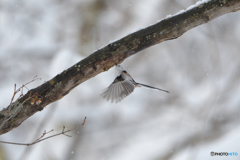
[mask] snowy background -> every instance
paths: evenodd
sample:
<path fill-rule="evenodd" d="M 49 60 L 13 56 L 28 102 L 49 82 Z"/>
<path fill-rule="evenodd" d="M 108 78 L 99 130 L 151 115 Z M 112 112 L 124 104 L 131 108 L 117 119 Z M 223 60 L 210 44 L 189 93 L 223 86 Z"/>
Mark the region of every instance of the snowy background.
<path fill-rule="evenodd" d="M 234 160 L 240 159 L 240 155 L 227 157 L 211 157 L 209 152 L 236 152 L 240 154 L 240 84 L 240 58 L 239 54 L 240 46 L 240 12 L 225 15 L 189 31 L 179 38 L 153 46 L 125 60 L 122 64 L 136 81 L 169 90 L 171 94 L 143 88 L 138 88 L 129 96 L 120 103 L 114 104 L 108 102 L 101 98 L 100 94 L 115 79 L 114 68 L 85 82 L 77 87 L 62 99 L 48 106 L 25 121 L 17 128 L 5 134 L 0 136 L 0 140 L 14 142 L 29 143 L 40 137 L 44 130 L 54 129 L 54 133 L 61 132 L 63 125 L 70 129 L 82 123 L 85 116 L 87 117 L 85 125 L 77 130 L 70 132 L 71 138 L 62 135 L 39 143 L 31 147 L 0 144 L 0 159 L 15 160 L 63 160 L 67 159 L 102 160 L 158 160 L 162 159 L 179 160 L 221 160 L 225 159 Z M 35 75 L 42 78 L 28 85 L 29 89 L 34 88 L 66 69 L 108 43 L 121 38 L 130 33 L 153 24 L 169 15 L 174 14 L 195 4 L 198 0 L 128 0 L 124 1 L 110 0 L 2 0 L 0 6 L 0 95 L 1 99 L 0 104 L 1 109 L 9 106 L 15 83 L 18 87 L 32 80 Z"/>

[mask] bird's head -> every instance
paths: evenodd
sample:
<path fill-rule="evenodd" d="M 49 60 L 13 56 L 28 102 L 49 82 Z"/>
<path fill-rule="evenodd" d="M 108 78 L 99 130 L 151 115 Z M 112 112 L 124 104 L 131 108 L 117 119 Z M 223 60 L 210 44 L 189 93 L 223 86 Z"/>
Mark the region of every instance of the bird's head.
<path fill-rule="evenodd" d="M 125 71 L 126 73 L 126 71 L 121 65 L 117 64 L 115 65 L 116 71 L 116 76 L 120 76 L 118 75 L 123 74 L 121 73 Z"/>

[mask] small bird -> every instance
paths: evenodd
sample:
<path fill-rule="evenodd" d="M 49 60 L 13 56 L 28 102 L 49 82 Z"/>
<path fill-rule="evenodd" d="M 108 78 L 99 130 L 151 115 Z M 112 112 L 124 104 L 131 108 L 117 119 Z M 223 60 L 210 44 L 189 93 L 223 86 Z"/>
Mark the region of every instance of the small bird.
<path fill-rule="evenodd" d="M 111 100 L 112 104 L 114 102 L 119 102 L 127 96 L 133 92 L 136 87 L 142 87 L 140 86 L 149 87 L 147 88 L 155 89 L 169 93 L 169 91 L 161 89 L 147 85 L 135 82 L 134 80 L 130 75 L 123 67 L 118 64 L 116 66 L 117 74 L 118 72 L 117 76 L 111 85 L 107 88 L 105 90 L 102 94 L 103 98 L 104 98 L 108 101 L 109 100 Z"/>

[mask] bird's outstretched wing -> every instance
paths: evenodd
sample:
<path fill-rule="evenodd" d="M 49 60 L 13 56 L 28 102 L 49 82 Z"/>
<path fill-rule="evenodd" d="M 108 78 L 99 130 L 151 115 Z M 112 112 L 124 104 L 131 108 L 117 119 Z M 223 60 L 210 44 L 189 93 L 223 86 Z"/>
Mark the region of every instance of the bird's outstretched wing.
<path fill-rule="evenodd" d="M 106 89 L 102 94 L 103 98 L 104 98 L 108 101 L 109 100 L 111 100 L 112 104 L 114 102 L 119 102 L 131 93 L 132 93 L 135 87 L 135 85 L 130 81 L 125 79 L 125 81 L 121 76 L 117 76 L 119 77 L 116 77 L 113 83 L 107 88 Z"/>

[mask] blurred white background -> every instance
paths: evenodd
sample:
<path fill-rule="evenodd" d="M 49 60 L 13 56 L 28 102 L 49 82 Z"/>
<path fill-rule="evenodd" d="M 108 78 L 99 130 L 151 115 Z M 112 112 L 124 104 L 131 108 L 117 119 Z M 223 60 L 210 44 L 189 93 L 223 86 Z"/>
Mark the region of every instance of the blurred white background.
<path fill-rule="evenodd" d="M 115 79 L 114 68 L 87 81 L 80 85 L 62 99 L 48 106 L 25 121 L 17 128 L 1 136 L 0 140 L 14 142 L 29 143 L 40 137 L 44 130 L 54 129 L 54 133 L 62 132 L 62 125 L 70 129 L 82 123 L 85 116 L 87 117 L 85 125 L 77 130 L 70 132 L 71 138 L 62 135 L 39 143 L 31 147 L 0 144 L 0 159 L 15 160 L 77 160 L 81 159 L 88 160 L 161 160 L 200 160 L 204 159 L 219 160 L 227 159 L 232 160 L 240 159 L 240 155 L 227 157 L 211 157 L 209 152 L 236 152 L 240 154 L 240 127 L 239 123 L 240 113 L 240 63 L 239 58 L 240 42 L 240 12 L 227 14 L 208 23 L 192 29 L 177 39 L 165 42 L 146 49 L 127 59 L 122 64 L 133 77 L 138 82 L 169 90 L 171 94 L 143 88 L 138 88 L 129 96 L 120 103 L 113 104 L 102 99 L 100 94 Z M 29 89 L 34 88 L 66 69 L 108 43 L 121 38 L 135 31 L 153 24 L 169 15 L 195 4 L 198 0 L 127 0 L 123 1 L 103 0 L 41 0 L 36 1 L 28 0 L 2 0 L 0 14 L 0 105 L 1 109 L 9 106 L 15 83 L 18 87 L 32 80 L 35 75 L 42 79 L 28 85 Z"/>

